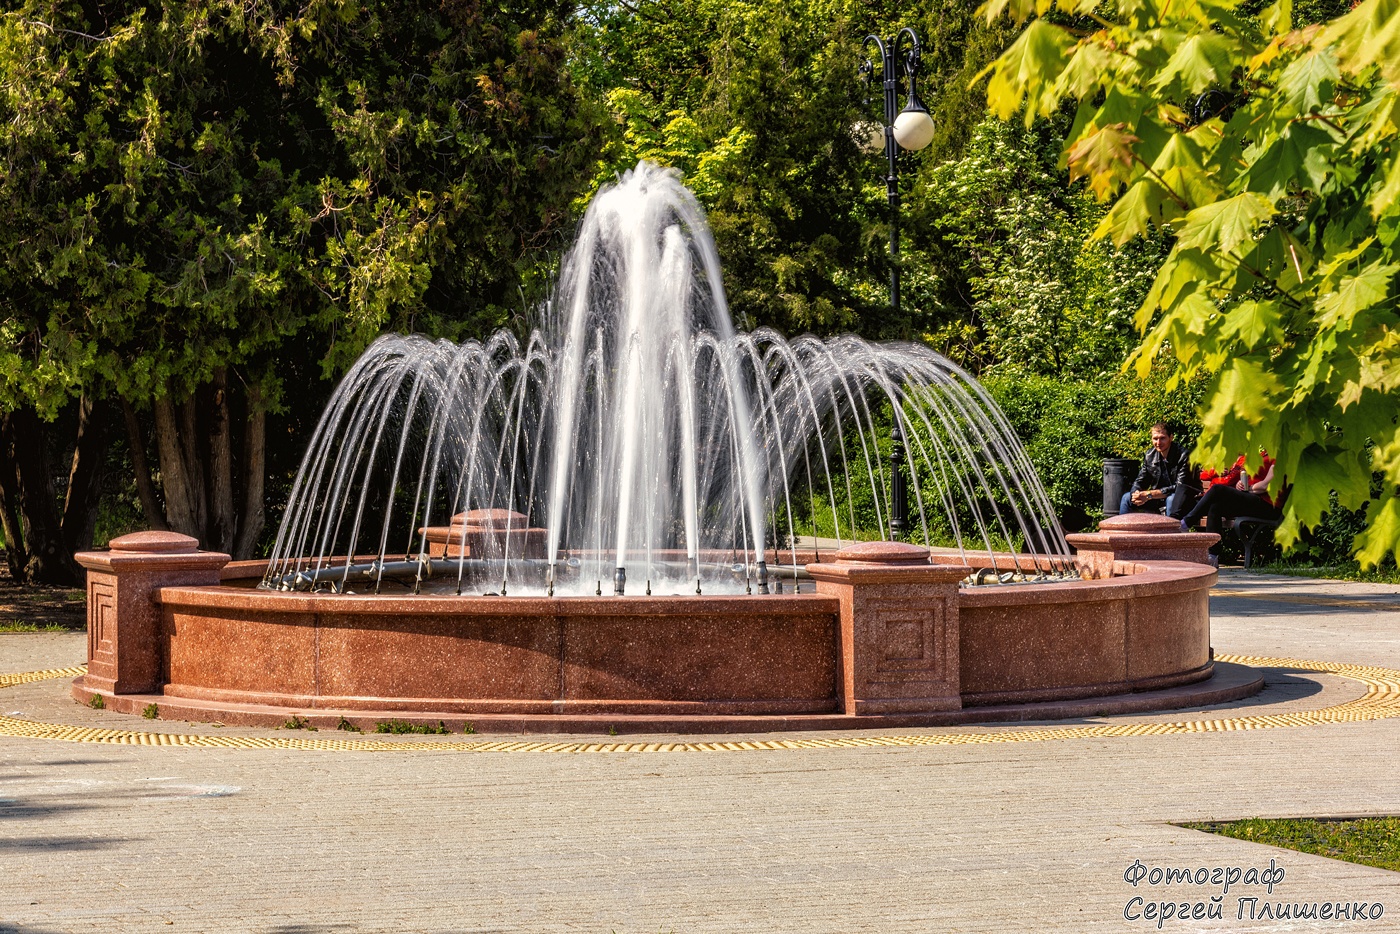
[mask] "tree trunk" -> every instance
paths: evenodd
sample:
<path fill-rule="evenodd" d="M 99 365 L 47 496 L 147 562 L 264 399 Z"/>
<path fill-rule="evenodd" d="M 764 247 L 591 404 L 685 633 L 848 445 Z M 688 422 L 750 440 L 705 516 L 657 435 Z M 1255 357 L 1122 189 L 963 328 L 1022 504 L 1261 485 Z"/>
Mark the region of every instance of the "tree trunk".
<path fill-rule="evenodd" d="M 260 386 L 255 383 L 248 387 L 248 408 L 244 439 L 242 468 L 243 494 L 243 506 L 238 525 L 238 534 L 233 555 L 235 559 L 244 560 L 254 557 L 265 522 L 264 496 L 266 440 L 266 412 L 263 406 Z"/>
<path fill-rule="evenodd" d="M 34 411 L 21 408 L 3 417 L 12 446 L 12 454 L 18 479 L 20 512 L 24 544 L 29 555 L 23 579 L 31 583 L 75 585 L 81 581 L 78 568 L 65 548 L 55 494 L 47 458 L 45 427 Z"/>
<path fill-rule="evenodd" d="M 104 438 L 107 407 L 85 393 L 79 401 L 78 412 L 79 421 L 63 511 L 61 528 L 65 549 L 69 554 L 91 548 L 105 468 L 105 453 Z"/>
<path fill-rule="evenodd" d="M 204 540 L 204 531 L 196 506 L 196 495 L 189 473 L 176 422 L 175 408 L 168 396 L 154 400 L 155 431 L 166 510 L 166 519 L 172 530 Z"/>
<path fill-rule="evenodd" d="M 17 582 L 23 582 L 25 578 L 28 555 L 25 545 L 20 509 L 19 485 L 17 469 L 13 457 L 12 443 L 7 419 L 0 417 L 0 521 L 5 539 L 7 562 L 12 579 Z"/>
<path fill-rule="evenodd" d="M 209 548 L 230 554 L 234 549 L 236 516 L 234 502 L 232 440 L 230 434 L 227 370 L 223 365 L 215 368 L 211 385 L 210 414 L 208 421 L 208 432 L 210 459 L 209 494 L 210 513 L 209 520 Z"/>
<path fill-rule="evenodd" d="M 165 514 L 156 495 L 149 464 L 146 454 L 144 437 L 135 411 L 127 400 L 121 399 L 128 440 L 128 444 L 138 493 L 147 525 L 152 529 L 168 530 Z"/>
<path fill-rule="evenodd" d="M 201 449 L 198 416 L 200 395 L 197 390 L 179 406 L 180 425 L 179 440 L 193 501 L 195 521 L 201 531 L 198 537 L 208 548 L 208 500 L 203 453 Z"/>

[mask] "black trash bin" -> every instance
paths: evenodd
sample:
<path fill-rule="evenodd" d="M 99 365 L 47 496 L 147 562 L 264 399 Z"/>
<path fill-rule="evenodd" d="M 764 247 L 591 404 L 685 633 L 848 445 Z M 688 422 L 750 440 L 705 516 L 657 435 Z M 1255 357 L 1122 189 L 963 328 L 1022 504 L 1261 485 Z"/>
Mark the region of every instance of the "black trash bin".
<path fill-rule="evenodd" d="M 1103 509 L 1105 516 L 1119 515 L 1121 498 L 1130 489 L 1139 469 L 1139 463 L 1136 459 L 1112 458 L 1103 460 Z"/>

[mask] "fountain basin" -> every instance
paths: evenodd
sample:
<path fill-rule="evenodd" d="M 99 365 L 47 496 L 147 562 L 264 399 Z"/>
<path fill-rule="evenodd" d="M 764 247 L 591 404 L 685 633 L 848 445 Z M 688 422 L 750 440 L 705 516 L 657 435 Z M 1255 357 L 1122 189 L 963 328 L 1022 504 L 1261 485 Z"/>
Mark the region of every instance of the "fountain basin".
<path fill-rule="evenodd" d="M 1208 565 L 1179 561 L 1119 561 L 1111 579 L 958 587 L 968 569 L 875 550 L 869 555 L 841 552 L 807 569 L 825 592 L 813 594 L 627 597 L 355 596 L 255 590 L 238 584 L 261 576 L 261 561 L 211 569 L 208 554 L 95 552 L 80 556 L 89 569 L 90 669 L 73 687 L 80 702 L 100 693 L 111 709 L 135 713 L 155 702 L 166 717 L 278 726 L 295 714 L 316 725 L 335 726 L 343 718 L 366 729 L 389 717 L 489 731 L 721 732 L 942 724 L 1083 716 L 1224 702 L 1256 692 L 1263 682 L 1239 671 L 1217 678 L 1209 644 L 1208 590 L 1217 575 Z M 205 575 L 196 584 L 179 585 L 179 575 Z"/>
<path fill-rule="evenodd" d="M 157 594 L 165 624 L 166 696 L 234 703 L 254 702 L 288 707 L 531 714 L 585 713 L 714 714 L 825 712 L 835 710 L 835 600 L 816 594 L 765 600 L 745 597 L 403 597 L 335 596 L 236 590 L 224 587 L 164 588 Z"/>

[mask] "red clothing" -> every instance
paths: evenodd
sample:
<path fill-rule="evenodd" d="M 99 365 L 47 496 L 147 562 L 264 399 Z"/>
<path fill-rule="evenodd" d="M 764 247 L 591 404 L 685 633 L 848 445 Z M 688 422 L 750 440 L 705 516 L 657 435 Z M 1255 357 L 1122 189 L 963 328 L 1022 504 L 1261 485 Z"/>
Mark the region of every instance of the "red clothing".
<path fill-rule="evenodd" d="M 1234 487 L 1244 473 L 1246 459 L 1245 455 L 1240 455 L 1229 471 L 1222 475 L 1210 468 L 1201 472 L 1202 482 L 1211 486 L 1220 485 L 1227 485 Z M 1265 451 L 1261 450 L 1262 462 L 1259 471 L 1248 478 L 1251 484 L 1258 482 L 1268 475 L 1275 462 Z M 1271 506 L 1279 507 L 1267 490 L 1256 494 Z"/>
<path fill-rule="evenodd" d="M 1251 484 L 1259 482 L 1270 473 L 1275 463 L 1274 459 L 1269 456 L 1266 451 L 1261 451 L 1262 461 L 1260 470 L 1250 477 Z M 1277 503 L 1267 490 L 1257 493 L 1266 503 L 1277 508 L 1281 505 Z"/>
<path fill-rule="evenodd" d="M 1240 455 L 1236 462 L 1226 474 L 1217 474 L 1214 468 L 1209 468 L 1201 472 L 1201 479 L 1204 484 L 1213 485 L 1227 485 L 1234 486 L 1243 471 L 1246 459 L 1244 455 Z"/>

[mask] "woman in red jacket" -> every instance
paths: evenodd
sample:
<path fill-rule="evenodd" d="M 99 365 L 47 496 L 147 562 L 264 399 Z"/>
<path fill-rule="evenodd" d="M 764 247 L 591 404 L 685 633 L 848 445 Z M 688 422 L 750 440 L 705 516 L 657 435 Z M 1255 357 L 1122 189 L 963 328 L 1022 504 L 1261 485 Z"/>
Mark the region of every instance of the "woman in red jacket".
<path fill-rule="evenodd" d="M 1188 531 L 1205 517 L 1207 531 L 1222 535 L 1226 520 L 1242 516 L 1274 520 L 1281 518 L 1280 502 L 1276 503 L 1268 491 L 1274 476 L 1274 460 L 1263 450 L 1261 469 L 1253 477 L 1244 472 L 1242 463 L 1237 462 L 1231 473 L 1239 471 L 1235 484 L 1220 483 L 1212 484 L 1193 509 L 1181 520 L 1182 531 Z M 1213 564 L 1217 564 L 1220 545 L 1219 541 L 1209 549 Z"/>

